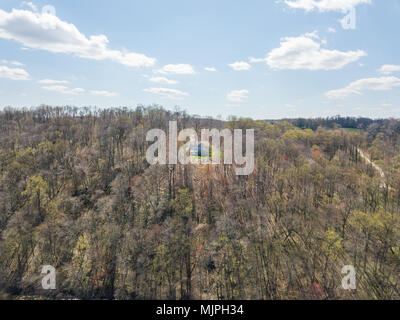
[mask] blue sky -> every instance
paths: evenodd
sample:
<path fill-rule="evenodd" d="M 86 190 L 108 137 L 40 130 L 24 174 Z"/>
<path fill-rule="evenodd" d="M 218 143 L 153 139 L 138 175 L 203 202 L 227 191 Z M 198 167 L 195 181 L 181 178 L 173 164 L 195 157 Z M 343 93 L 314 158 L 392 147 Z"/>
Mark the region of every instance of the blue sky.
<path fill-rule="evenodd" d="M 42 104 L 109 107 L 159 104 L 170 110 L 177 106 L 192 114 L 225 118 L 231 115 L 244 116 L 259 119 L 275 119 L 287 117 L 310 117 L 339 115 L 400 118 L 400 0 L 251 0 L 247 1 L 237 0 L 152 0 L 142 1 L 70 0 L 22 1 L 0 0 L 0 106 L 28 107 Z M 338 21 L 353 13 L 356 19 L 350 28 Z"/>

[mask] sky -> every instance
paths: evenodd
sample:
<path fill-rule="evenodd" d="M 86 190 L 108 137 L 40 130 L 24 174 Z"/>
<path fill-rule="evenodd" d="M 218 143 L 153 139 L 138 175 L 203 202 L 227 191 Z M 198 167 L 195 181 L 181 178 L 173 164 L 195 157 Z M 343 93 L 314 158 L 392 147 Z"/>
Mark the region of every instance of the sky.
<path fill-rule="evenodd" d="M 163 0 L 130 1 L 126 0 L 48 0 L 32 1 L 0 0 L 0 107 L 30 107 L 39 105 L 116 107 L 158 104 L 173 111 L 176 107 L 196 115 L 226 118 L 232 115 L 257 119 L 274 119 L 299 117 L 358 116 L 377 118 L 400 118 L 400 0 Z"/>

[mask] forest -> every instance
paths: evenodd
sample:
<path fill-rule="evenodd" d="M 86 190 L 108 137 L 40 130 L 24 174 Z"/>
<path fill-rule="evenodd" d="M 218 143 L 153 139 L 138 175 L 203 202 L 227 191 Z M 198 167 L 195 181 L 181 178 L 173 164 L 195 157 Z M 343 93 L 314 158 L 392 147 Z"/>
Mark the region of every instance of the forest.
<path fill-rule="evenodd" d="M 392 119 L 373 120 L 360 118 L 296 119 L 273 121 L 231 117 L 227 121 L 190 115 L 181 110 L 169 111 L 157 105 L 106 109 L 43 106 L 29 109 L 6 108 L 0 111 L 0 299 L 113 299 L 124 300 L 165 299 L 171 300 L 208 299 L 212 300 L 367 299 L 400 299 L 400 121 Z M 167 132 L 169 121 L 177 121 L 179 130 L 184 128 L 255 129 L 255 169 L 250 176 L 236 176 L 234 165 L 149 165 L 146 160 L 146 132 L 156 127 Z M 55 290 L 42 289 L 42 265 L 55 266 L 57 286 Z M 357 289 L 348 291 L 342 288 L 342 268 L 348 265 L 355 267 Z"/>

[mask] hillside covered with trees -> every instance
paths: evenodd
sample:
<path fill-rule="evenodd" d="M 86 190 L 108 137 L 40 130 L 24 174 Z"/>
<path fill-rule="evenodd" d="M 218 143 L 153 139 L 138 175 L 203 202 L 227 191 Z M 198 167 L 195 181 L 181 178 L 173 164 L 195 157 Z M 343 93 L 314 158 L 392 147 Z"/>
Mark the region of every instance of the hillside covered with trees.
<path fill-rule="evenodd" d="M 102 110 L 44 107 L 28 110 L 5 109 L 0 112 L 0 298 L 32 297 L 62 299 L 400 299 L 400 120 L 346 119 L 342 122 L 329 119 L 304 119 L 271 122 L 232 118 L 228 122 L 191 116 L 183 112 L 172 112 L 156 106 Z M 178 128 L 255 129 L 255 171 L 249 176 L 235 176 L 233 165 L 149 165 L 146 160 L 146 132 L 157 127 L 167 132 L 171 120 L 178 121 Z M 57 272 L 57 290 L 42 290 L 40 267 L 44 265 L 53 265 Z M 353 265 L 357 272 L 357 290 L 347 291 L 342 288 L 342 266 Z M 359 148 L 384 172 L 384 177 L 359 155 Z"/>

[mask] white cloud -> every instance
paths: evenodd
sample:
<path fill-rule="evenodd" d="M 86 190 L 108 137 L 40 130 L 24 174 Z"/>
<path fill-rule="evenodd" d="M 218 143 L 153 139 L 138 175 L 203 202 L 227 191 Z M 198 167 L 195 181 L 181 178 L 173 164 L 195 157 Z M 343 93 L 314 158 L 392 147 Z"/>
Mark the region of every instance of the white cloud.
<path fill-rule="evenodd" d="M 282 39 L 279 48 L 276 48 L 270 51 L 265 59 L 266 63 L 272 68 L 277 69 L 302 70 L 335 70 L 343 68 L 347 64 L 354 62 L 367 54 L 362 50 L 342 52 L 342 51 L 325 49 L 321 47 L 324 43 L 313 40 L 316 34 L 312 33 L 296 37 L 287 37 Z M 252 58 L 252 61 L 258 62 L 261 60 Z"/>
<path fill-rule="evenodd" d="M 20 67 L 21 67 L 25 65 L 17 61 L 10 61 L 3 59 L 1 62 L 4 64 L 9 64 Z"/>
<path fill-rule="evenodd" d="M 104 35 L 93 35 L 88 38 L 77 29 L 73 24 L 60 20 L 57 16 L 46 13 L 43 14 L 26 10 L 20 10 L 14 9 L 9 13 L 0 9 L 0 38 L 17 41 L 25 47 L 44 50 L 56 53 L 74 54 L 78 57 L 97 60 L 111 60 L 130 67 L 146 67 L 155 65 L 156 59 L 137 53 L 114 50 L 108 49 L 109 39 Z"/>
<path fill-rule="evenodd" d="M 110 97 L 114 97 L 118 95 L 117 93 L 113 92 L 111 92 L 103 90 L 93 90 L 89 92 L 91 93 L 91 94 L 99 96 Z"/>
<path fill-rule="evenodd" d="M 169 79 L 165 77 L 153 77 L 149 79 L 150 82 L 159 83 L 163 83 L 171 85 L 177 84 L 180 82 L 173 80 Z"/>
<path fill-rule="evenodd" d="M 187 64 L 175 64 L 177 65 L 171 64 L 167 64 L 169 65 L 165 65 L 162 69 L 157 70 L 156 73 L 167 74 L 195 74 L 194 68 L 191 65 Z"/>
<path fill-rule="evenodd" d="M 29 74 L 23 69 L 19 68 L 10 68 L 6 66 L 0 66 L 0 78 L 5 78 L 13 80 L 29 80 L 30 78 Z"/>
<path fill-rule="evenodd" d="M 228 92 L 227 98 L 229 101 L 234 102 L 241 102 L 248 98 L 249 91 L 244 89 L 242 90 L 234 90 L 229 93 Z"/>
<path fill-rule="evenodd" d="M 329 27 L 327 30 L 328 33 L 336 33 L 336 29 L 332 28 L 334 27 Z"/>
<path fill-rule="evenodd" d="M 86 90 L 81 88 L 74 88 L 72 89 L 68 87 L 59 85 L 52 85 L 50 86 L 43 86 L 42 89 L 49 91 L 59 92 L 60 93 L 68 95 L 75 95 L 86 92 Z M 93 95 L 107 97 L 114 97 L 118 95 L 118 93 L 106 91 L 104 90 L 92 90 L 89 92 Z M 41 83 L 64 83 L 61 81 L 57 82 L 57 80 L 44 80 L 46 81 Z"/>
<path fill-rule="evenodd" d="M 246 71 L 250 69 L 251 67 L 252 66 L 248 63 L 243 61 L 239 61 L 232 64 L 229 64 L 229 65 L 233 70 L 238 71 Z"/>
<path fill-rule="evenodd" d="M 205 67 L 204 70 L 211 72 L 216 72 L 217 71 L 216 68 L 212 67 Z"/>
<path fill-rule="evenodd" d="M 43 84 L 67 84 L 70 82 L 65 80 L 60 80 L 46 79 L 42 79 L 44 80 L 39 80 L 38 83 Z"/>
<path fill-rule="evenodd" d="M 362 94 L 358 91 L 349 87 L 345 87 L 345 88 L 334 90 L 329 91 L 325 94 L 327 98 L 332 99 L 343 99 L 349 95 L 354 94 L 360 94 L 358 95 Z"/>
<path fill-rule="evenodd" d="M 266 58 L 258 58 L 250 57 L 249 59 L 250 63 L 255 63 L 266 62 Z"/>
<path fill-rule="evenodd" d="M 394 72 L 396 72 L 400 71 L 400 65 L 383 65 L 379 70 L 380 73 L 388 75 Z"/>
<path fill-rule="evenodd" d="M 21 3 L 21 7 L 24 6 L 26 6 L 30 8 L 35 12 L 39 11 L 38 10 L 37 6 L 35 5 L 31 2 L 24 1 Z"/>
<path fill-rule="evenodd" d="M 189 96 L 189 94 L 185 92 L 183 92 L 179 90 L 167 88 L 147 88 L 149 89 L 144 89 L 145 92 L 147 92 L 158 95 L 162 96 L 162 97 L 171 99 L 175 100 L 179 100 L 186 96 Z"/>
<path fill-rule="evenodd" d="M 341 89 L 328 91 L 325 95 L 330 99 L 342 99 L 352 94 L 356 94 L 361 95 L 363 91 L 368 90 L 381 91 L 385 91 L 390 90 L 396 87 L 400 87 L 400 79 L 396 77 L 382 77 L 378 78 L 369 78 L 361 79 L 351 83 L 346 87 Z"/>
<path fill-rule="evenodd" d="M 58 92 L 63 94 L 72 95 L 77 95 L 77 94 L 85 92 L 85 90 L 81 88 L 74 88 L 72 89 L 65 86 L 55 85 L 51 85 L 53 86 L 45 86 L 41 88 L 48 91 L 53 91 Z"/>
<path fill-rule="evenodd" d="M 299 9 L 303 9 L 309 11 L 317 10 L 321 12 L 330 11 L 340 11 L 344 12 L 353 8 L 360 4 L 371 4 L 371 0 L 319 0 L 321 1 L 313 0 L 285 0 L 284 2 L 291 8 Z"/>
<path fill-rule="evenodd" d="M 25 65 L 17 61 L 11 61 L 10 64 L 12 64 L 12 65 L 21 67 Z"/>
<path fill-rule="evenodd" d="M 316 30 L 312 31 L 314 32 L 309 32 L 304 34 L 304 37 L 309 38 L 320 39 L 319 34 L 318 36 L 318 31 Z"/>

